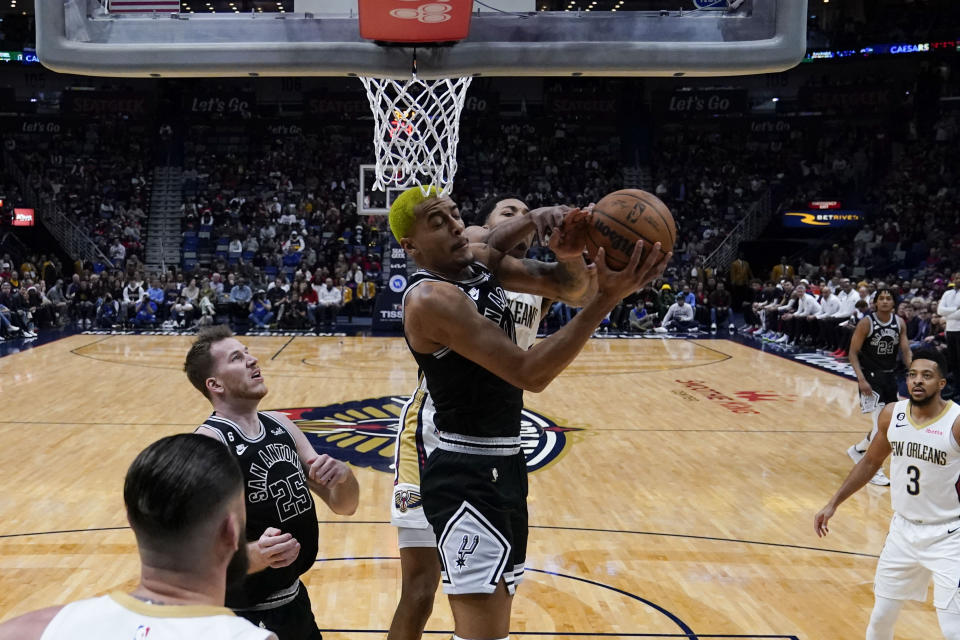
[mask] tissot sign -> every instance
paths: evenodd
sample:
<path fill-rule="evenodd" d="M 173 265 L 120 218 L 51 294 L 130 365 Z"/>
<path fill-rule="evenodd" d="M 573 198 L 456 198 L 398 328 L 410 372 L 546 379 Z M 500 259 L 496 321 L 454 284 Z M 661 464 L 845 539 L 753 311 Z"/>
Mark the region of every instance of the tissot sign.
<path fill-rule="evenodd" d="M 416 42 L 442 42 L 463 40 L 468 36 L 473 0 L 359 0 L 358 11 L 361 38 L 378 41 L 418 43 Z"/>
<path fill-rule="evenodd" d="M 391 240 L 389 252 L 384 254 L 385 269 L 389 269 L 388 287 L 380 289 L 376 298 L 372 323 L 372 329 L 376 331 L 402 331 L 402 304 L 403 294 L 407 287 L 407 257 L 405 252 L 395 240 Z"/>

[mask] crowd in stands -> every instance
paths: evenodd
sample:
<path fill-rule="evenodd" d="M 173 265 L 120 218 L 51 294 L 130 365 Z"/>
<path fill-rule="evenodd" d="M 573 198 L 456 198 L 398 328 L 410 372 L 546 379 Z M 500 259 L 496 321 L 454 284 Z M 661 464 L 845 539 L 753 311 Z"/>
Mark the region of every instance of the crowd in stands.
<path fill-rule="evenodd" d="M 241 329 L 258 330 L 277 328 L 311 331 L 330 330 L 336 327 L 338 314 L 351 314 L 372 302 L 372 297 L 352 296 L 358 283 L 335 286 L 332 279 L 297 270 L 291 280 L 281 273 L 269 280 L 262 276 L 250 279 L 233 270 L 223 276 L 218 271 L 196 278 L 172 271 L 149 278 L 142 271 L 128 272 L 117 268 L 96 272 L 77 264 L 78 271 L 66 280 L 60 276 L 63 268 L 56 260 L 45 255 L 28 257 L 16 268 L 7 253 L 0 262 L 0 338 L 35 337 L 38 330 L 68 327 L 80 329 L 182 329 L 228 322 Z M 357 262 L 350 273 L 355 274 L 362 269 Z"/>
<path fill-rule="evenodd" d="M 370 162 L 370 148 L 355 141 L 369 134 L 369 122 L 325 123 L 322 132 L 276 130 L 243 122 L 231 126 L 200 124 L 162 125 L 155 137 L 129 121 L 102 117 L 64 128 L 55 145 L 31 144 L 15 136 L 5 143 L 28 176 L 28 186 L 88 231 L 107 259 L 61 284 L 67 310 L 51 317 L 81 326 L 187 327 L 219 321 L 240 323 L 254 329 L 281 328 L 325 329 L 337 321 L 337 310 L 351 314 L 369 310 L 384 278 L 381 262 L 390 237 L 384 218 L 359 215 L 355 200 L 359 164 Z M 820 298 L 827 286 L 839 300 L 844 277 L 854 285 L 920 279 L 920 287 L 934 291 L 938 279 L 947 283 L 960 243 L 960 222 L 951 151 L 959 127 L 951 114 L 924 121 L 906 106 L 905 116 L 890 136 L 877 134 L 875 117 L 861 124 L 817 119 L 774 136 L 750 135 L 727 124 L 659 124 L 652 143 L 651 188 L 673 210 L 680 232 L 673 262 L 664 280 L 631 298 L 611 314 L 606 328 L 620 331 L 729 330 L 762 327 L 768 338 L 843 351 L 843 330 L 798 321 L 811 309 L 780 310 L 772 327 L 765 308 L 754 322 L 753 295 L 785 307 L 799 286 Z M 454 194 L 464 217 L 493 193 L 521 196 L 531 208 L 561 202 L 583 206 L 624 185 L 621 143 L 593 118 L 553 118 L 531 113 L 503 119 L 493 111 L 464 118 L 458 180 Z M 804 201 L 813 195 L 859 193 L 870 224 L 857 232 L 789 257 L 797 265 L 793 276 L 760 274 L 761 280 L 705 268 L 705 260 L 755 203 L 776 190 L 776 201 Z M 147 273 L 142 262 L 151 151 L 172 148 L 177 141 L 183 146 L 182 263 L 166 273 Z M 557 304 L 542 328 L 549 330 L 565 322 L 575 311 Z M 570 144 L 581 139 L 597 140 L 593 145 Z M 939 326 L 932 311 L 930 326 Z"/>
<path fill-rule="evenodd" d="M 129 259 L 143 263 L 145 226 L 149 208 L 149 189 L 146 166 L 148 137 L 142 127 L 121 118 L 110 117 L 63 125 L 55 143 L 36 140 L 22 136 L 11 136 L 6 139 L 8 153 L 15 154 L 19 168 L 26 176 L 27 188 L 41 205 L 49 204 L 90 237 L 104 256 L 117 266 L 124 266 Z"/>

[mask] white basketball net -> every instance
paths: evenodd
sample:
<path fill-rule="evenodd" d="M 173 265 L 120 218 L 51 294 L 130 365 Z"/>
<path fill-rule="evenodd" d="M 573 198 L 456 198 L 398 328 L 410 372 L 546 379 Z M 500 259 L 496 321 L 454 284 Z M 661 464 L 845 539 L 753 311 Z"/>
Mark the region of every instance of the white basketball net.
<path fill-rule="evenodd" d="M 375 120 L 376 175 L 373 189 L 386 191 L 388 187 L 404 189 L 414 185 L 420 186 L 425 196 L 430 186 L 435 186 L 442 196 L 451 192 L 457 169 L 456 152 L 459 136 L 459 121 L 471 77 L 445 78 L 434 80 L 422 80 L 415 73 L 407 80 L 361 77 Z"/>

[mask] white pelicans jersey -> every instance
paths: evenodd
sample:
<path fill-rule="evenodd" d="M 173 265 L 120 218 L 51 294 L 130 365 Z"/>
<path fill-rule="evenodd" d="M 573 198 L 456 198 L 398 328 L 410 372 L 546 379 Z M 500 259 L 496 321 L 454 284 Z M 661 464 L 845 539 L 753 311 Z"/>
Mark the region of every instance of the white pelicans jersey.
<path fill-rule="evenodd" d="M 886 436 L 891 446 L 891 500 L 894 511 L 910 521 L 921 523 L 939 523 L 960 519 L 960 446 L 953 437 L 952 426 L 960 414 L 960 406 L 949 400 L 941 414 L 927 423 L 917 424 L 910 415 L 910 400 L 901 400 L 895 404 Z"/>
<path fill-rule="evenodd" d="M 206 640 L 276 640 L 275 634 L 254 624 L 223 607 L 196 605 L 163 605 L 147 603 L 124 593 L 115 594 L 74 602 L 63 607 L 54 617 L 41 635 L 41 640 L 179 640 L 202 638 Z"/>
<path fill-rule="evenodd" d="M 530 294 L 508 291 L 504 292 L 508 301 L 508 306 L 513 316 L 517 345 L 522 349 L 527 350 L 534 344 L 539 328 L 543 301 L 542 297 Z"/>

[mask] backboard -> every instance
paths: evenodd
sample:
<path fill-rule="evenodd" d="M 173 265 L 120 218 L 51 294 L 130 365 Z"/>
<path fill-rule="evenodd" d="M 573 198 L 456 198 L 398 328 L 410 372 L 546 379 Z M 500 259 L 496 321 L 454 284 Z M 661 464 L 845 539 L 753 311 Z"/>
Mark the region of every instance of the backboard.
<path fill-rule="evenodd" d="M 357 195 L 357 209 L 360 214 L 367 215 L 388 214 L 390 207 L 395 199 L 404 192 L 403 188 L 388 187 L 384 190 L 374 189 L 376 165 L 370 164 L 361 164 L 359 168 L 359 187 Z"/>
<path fill-rule="evenodd" d="M 662 11 L 536 11 L 528 2 L 508 3 L 499 0 L 498 5 L 526 7 L 518 11 L 479 11 L 474 14 L 467 39 L 452 47 L 418 48 L 419 75 L 424 78 L 469 76 L 708 76 L 776 72 L 795 66 L 803 57 L 806 43 L 806 0 L 745 0 L 720 10 L 695 10 L 694 0 L 673 2 L 685 8 Z M 409 77 L 412 49 L 408 47 L 383 47 L 360 38 L 355 0 L 314 0 L 314 5 L 297 2 L 292 13 L 195 13 L 180 11 L 141 13 L 110 13 L 96 0 L 46 0 L 36 3 L 37 49 L 41 63 L 56 71 L 83 75 L 148 77 L 225 76 L 350 76 Z M 436 5 L 468 0 L 430 0 Z M 404 7 L 417 6 L 418 0 L 402 0 Z"/>

